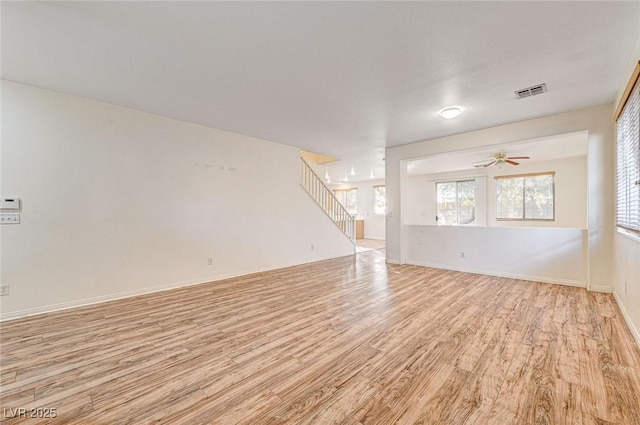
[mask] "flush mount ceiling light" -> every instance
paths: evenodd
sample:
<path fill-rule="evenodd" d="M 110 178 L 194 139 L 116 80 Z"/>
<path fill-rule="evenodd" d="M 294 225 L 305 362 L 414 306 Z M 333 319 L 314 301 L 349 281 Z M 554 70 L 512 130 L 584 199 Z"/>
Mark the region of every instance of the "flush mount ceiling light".
<path fill-rule="evenodd" d="M 461 107 L 457 106 L 451 106 L 453 107 L 448 107 L 443 109 L 439 111 L 439 115 L 447 119 L 452 119 L 458 116 L 462 113 L 463 109 Z"/>

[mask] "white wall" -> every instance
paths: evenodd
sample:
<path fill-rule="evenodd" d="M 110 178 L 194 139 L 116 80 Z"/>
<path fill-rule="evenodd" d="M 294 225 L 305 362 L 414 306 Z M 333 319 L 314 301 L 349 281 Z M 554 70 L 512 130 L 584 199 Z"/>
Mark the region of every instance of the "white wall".
<path fill-rule="evenodd" d="M 632 237 L 614 232 L 614 269 L 613 273 L 614 279 L 614 294 L 623 313 L 639 345 L 640 343 L 640 238 Z M 617 105 L 630 77 L 640 58 L 640 36 L 639 36 L 632 56 L 625 72 L 620 78 L 620 84 L 616 104 Z"/>
<path fill-rule="evenodd" d="M 501 227 L 540 227 L 587 228 L 587 160 L 585 156 L 548 161 L 526 163 L 525 160 L 519 167 L 488 168 L 480 172 L 473 170 L 451 173 L 444 173 L 408 176 L 406 193 L 407 203 L 407 208 L 403 210 L 403 224 L 412 224 L 435 225 L 435 212 L 436 208 L 435 189 L 435 182 L 439 180 L 472 178 L 481 175 L 487 179 L 479 179 L 478 184 L 487 186 L 485 198 L 476 197 L 476 215 L 481 226 L 484 221 L 480 219 L 483 215 L 487 217 L 486 225 Z M 494 177 L 513 174 L 545 172 L 555 170 L 555 221 L 496 221 L 496 186 Z"/>
<path fill-rule="evenodd" d="M 406 208 L 403 208 L 403 223 L 409 225 L 436 225 L 436 195 L 434 178 L 438 176 L 431 174 L 423 174 L 421 175 L 411 175 L 407 176 L 406 185 Z"/>
<path fill-rule="evenodd" d="M 374 209 L 375 197 L 373 187 L 386 184 L 382 178 L 377 180 L 372 180 L 356 182 L 346 184 L 330 185 L 331 189 L 338 189 L 357 188 L 358 204 L 358 212 L 356 218 L 364 220 L 365 229 L 364 230 L 364 236 L 368 239 L 376 239 L 385 240 L 385 215 L 374 215 Z"/>
<path fill-rule="evenodd" d="M 639 345 L 640 343 L 640 239 L 628 237 L 621 234 L 616 234 L 615 242 L 614 281 L 614 294 L 623 313 Z"/>
<path fill-rule="evenodd" d="M 404 243 L 405 263 L 469 272 L 585 287 L 587 275 L 587 248 L 586 229 L 532 228 L 497 228 L 477 226 L 431 226 L 408 225 L 403 228 L 405 237 Z"/>
<path fill-rule="evenodd" d="M 351 254 L 354 248 L 299 185 L 299 149 L 24 85 L 2 81 L 2 196 L 23 199 L 22 224 L 1 226 L 1 281 L 10 285 L 10 295 L 1 298 L 2 319 L 108 299 Z"/>
<path fill-rule="evenodd" d="M 406 252 L 403 252 L 403 212 L 407 205 L 406 193 L 408 189 L 406 165 L 408 160 L 435 154 L 528 140 L 581 131 L 588 131 L 587 187 L 587 224 L 588 268 L 587 285 L 592 289 L 607 291 L 612 289 L 613 212 L 614 199 L 613 194 L 613 145 L 614 141 L 612 121 L 613 105 L 605 105 L 597 107 L 580 110 L 427 141 L 386 149 L 387 223 L 387 261 L 400 263 L 404 261 Z"/>

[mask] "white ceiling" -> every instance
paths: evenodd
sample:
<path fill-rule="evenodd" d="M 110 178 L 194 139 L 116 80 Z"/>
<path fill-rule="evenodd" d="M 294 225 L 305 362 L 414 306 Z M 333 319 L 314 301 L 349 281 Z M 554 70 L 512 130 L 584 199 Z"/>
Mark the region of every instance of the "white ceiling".
<path fill-rule="evenodd" d="M 2 2 L 2 78 L 68 93 L 295 146 L 344 159 L 342 164 L 356 164 L 367 177 L 374 166 L 381 173 L 384 148 L 612 102 L 640 30 L 640 2 L 131 2 Z M 545 82 L 549 89 L 547 94 L 515 101 L 514 90 Z M 465 113 L 454 120 L 444 120 L 436 114 L 443 106 L 464 105 Z"/>

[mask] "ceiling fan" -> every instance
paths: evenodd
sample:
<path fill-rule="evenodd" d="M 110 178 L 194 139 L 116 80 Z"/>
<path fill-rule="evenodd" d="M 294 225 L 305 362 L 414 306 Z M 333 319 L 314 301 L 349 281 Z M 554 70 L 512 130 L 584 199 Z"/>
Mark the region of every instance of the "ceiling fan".
<path fill-rule="evenodd" d="M 528 159 L 531 157 L 527 156 L 506 156 L 509 155 L 505 152 L 497 152 L 492 155 L 492 157 L 479 161 L 473 163 L 474 167 L 481 168 L 485 168 L 494 165 L 500 167 L 506 163 L 512 165 L 519 165 L 519 162 L 513 161 L 517 159 L 519 160 Z"/>

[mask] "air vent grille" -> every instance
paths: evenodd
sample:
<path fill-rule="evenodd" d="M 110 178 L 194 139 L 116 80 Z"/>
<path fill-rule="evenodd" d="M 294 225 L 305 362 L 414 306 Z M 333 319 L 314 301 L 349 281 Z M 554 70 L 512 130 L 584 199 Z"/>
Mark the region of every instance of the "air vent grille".
<path fill-rule="evenodd" d="M 515 91 L 516 98 L 521 99 L 529 97 L 536 95 L 541 94 L 547 91 L 546 83 L 544 83 L 537 85 L 533 86 L 523 89 Z"/>

